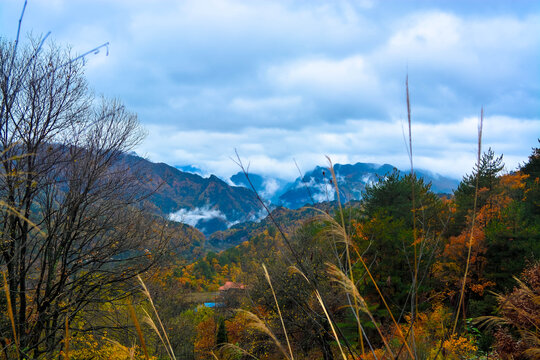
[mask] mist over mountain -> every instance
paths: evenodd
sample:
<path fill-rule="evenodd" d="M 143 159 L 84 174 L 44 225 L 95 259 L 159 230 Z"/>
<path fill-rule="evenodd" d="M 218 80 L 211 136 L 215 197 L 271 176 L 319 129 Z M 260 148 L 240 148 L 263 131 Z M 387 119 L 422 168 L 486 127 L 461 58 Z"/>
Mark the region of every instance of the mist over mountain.
<path fill-rule="evenodd" d="M 240 172 L 230 177 L 230 184 L 214 175 L 206 177 L 199 175 L 200 171 L 195 164 L 178 168 L 162 163 L 154 163 L 133 154 L 125 154 L 122 160 L 127 163 L 135 174 L 140 178 L 141 190 L 151 193 L 146 200 L 156 213 L 166 217 L 170 220 L 195 227 L 208 237 L 217 231 L 224 231 L 239 223 L 258 221 L 266 216 L 260 203 L 243 173 Z M 257 174 L 249 174 L 249 179 L 260 196 L 269 203 L 291 209 L 298 209 L 307 204 L 315 204 L 337 200 L 331 179 L 331 175 L 327 168 L 318 166 L 293 182 Z M 338 164 L 334 165 L 342 203 L 361 199 L 365 187 L 397 169 L 389 164 L 358 163 L 353 165 L 349 164 Z M 437 193 L 452 193 L 459 181 L 423 170 L 417 170 L 416 174 L 432 184 L 432 190 Z"/>
<path fill-rule="evenodd" d="M 262 197 L 276 205 L 297 209 L 307 204 L 338 200 L 331 181 L 331 175 L 328 168 L 318 166 L 303 176 L 298 178 L 293 182 L 288 183 L 283 180 L 266 177 L 256 174 L 249 175 L 251 181 L 256 190 Z M 339 188 L 342 203 L 354 200 L 360 200 L 367 184 L 377 182 L 379 178 L 394 171 L 398 171 L 405 176 L 408 172 L 400 171 L 390 164 L 358 163 L 354 164 L 335 164 L 334 168 Z M 451 194 L 458 184 L 458 180 L 447 177 L 424 170 L 414 170 L 417 176 L 432 184 L 432 190 L 436 193 Z M 236 184 L 249 187 L 244 174 L 238 173 L 230 178 Z"/>
<path fill-rule="evenodd" d="M 269 201 L 274 204 L 279 202 L 279 196 L 292 184 L 288 181 L 283 179 L 270 177 L 265 177 L 258 174 L 248 174 L 251 185 L 249 183 L 244 172 L 239 172 L 230 177 L 231 182 L 239 186 L 243 186 L 249 189 L 253 186 L 262 198 Z"/>
<path fill-rule="evenodd" d="M 164 163 L 154 163 L 140 157 L 126 154 L 123 159 L 139 177 L 143 190 L 151 192 L 147 199 L 148 204 L 153 207 L 157 213 L 167 217 L 171 220 L 184 223 L 195 227 L 206 235 L 210 234 L 218 230 L 224 230 L 237 223 L 254 220 L 260 216 L 261 206 L 254 192 L 244 187 L 231 186 L 214 175 L 205 178 L 196 174 L 182 171 Z"/>

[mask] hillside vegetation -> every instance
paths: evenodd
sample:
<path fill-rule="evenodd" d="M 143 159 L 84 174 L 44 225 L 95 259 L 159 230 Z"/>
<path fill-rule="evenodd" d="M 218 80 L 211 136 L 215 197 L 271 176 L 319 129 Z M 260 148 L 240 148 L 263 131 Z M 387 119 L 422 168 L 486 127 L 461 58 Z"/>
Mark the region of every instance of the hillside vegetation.
<path fill-rule="evenodd" d="M 464 177 L 458 188 L 450 198 L 440 197 L 430 191 L 430 185 L 409 175 L 403 177 L 394 171 L 367 188 L 360 203 L 340 209 L 336 202 L 323 209 L 277 210 L 273 213 L 274 223 L 268 218 L 260 224 L 229 230 L 220 236 L 227 238 L 239 234 L 240 244 L 218 253 L 211 252 L 190 265 L 183 265 L 164 272 L 158 278 L 165 289 L 173 283 L 193 291 L 214 290 L 229 280 L 249 285 L 247 290 L 234 296 L 234 306 L 251 312 L 236 312 L 228 305 L 222 308 L 204 309 L 205 315 L 196 321 L 190 339 L 176 337 L 175 331 L 168 333 L 180 350 L 193 343 L 193 357 L 212 358 L 211 353 L 242 358 L 244 349 L 258 358 L 340 358 L 342 353 L 347 358 L 450 358 L 461 359 L 477 357 L 504 358 L 535 357 L 538 350 L 539 296 L 540 216 L 540 154 L 537 148 L 520 170 L 507 174 L 501 173 L 502 160 L 489 148 L 471 174 Z M 213 330 L 223 329 L 227 342 L 237 345 L 243 350 L 231 350 Z M 170 322 L 184 321 L 192 311 L 187 303 L 186 310 Z M 416 208 L 412 213 L 412 185 L 414 189 Z M 158 307 L 166 311 L 169 305 L 158 302 Z M 474 212 L 476 180 L 479 184 Z M 288 354 L 287 340 L 294 355 Z M 265 277 L 264 263 L 269 275 Z M 471 228 L 473 215 L 476 224 Z"/>

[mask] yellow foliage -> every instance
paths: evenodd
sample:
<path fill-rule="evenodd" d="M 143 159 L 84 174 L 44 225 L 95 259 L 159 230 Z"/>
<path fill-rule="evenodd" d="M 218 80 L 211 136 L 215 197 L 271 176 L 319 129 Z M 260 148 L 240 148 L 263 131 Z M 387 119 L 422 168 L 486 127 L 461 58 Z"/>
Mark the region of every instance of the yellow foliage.
<path fill-rule="evenodd" d="M 445 359 L 454 360 L 469 359 L 473 357 L 477 350 L 477 347 L 472 340 L 466 337 L 460 336 L 455 334 L 449 339 L 444 341 L 441 353 L 439 354 L 438 359 Z"/>
<path fill-rule="evenodd" d="M 144 360 L 144 353 L 135 345 L 128 347 L 121 344 L 108 338 L 106 332 L 102 337 L 98 338 L 91 333 L 79 334 L 70 339 L 70 344 L 69 359 L 74 360 L 92 359 L 99 360 Z M 64 356 L 63 351 L 60 352 L 60 357 Z M 150 359 L 157 359 L 154 357 L 150 357 Z"/>

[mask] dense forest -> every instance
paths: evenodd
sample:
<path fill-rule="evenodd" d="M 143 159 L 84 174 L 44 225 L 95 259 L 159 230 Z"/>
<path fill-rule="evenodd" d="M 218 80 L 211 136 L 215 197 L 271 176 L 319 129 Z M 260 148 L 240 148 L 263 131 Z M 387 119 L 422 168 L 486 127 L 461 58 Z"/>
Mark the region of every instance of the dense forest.
<path fill-rule="evenodd" d="M 18 48 L 17 43 L 0 41 L 0 211 L 2 292 L 0 299 L 0 358 L 11 359 L 339 359 L 516 359 L 540 358 L 540 148 L 535 148 L 520 168 L 504 173 L 504 158 L 491 149 L 479 153 L 477 164 L 450 196 L 433 193 L 430 184 L 410 173 L 390 172 L 365 187 L 361 200 L 342 204 L 332 162 L 326 167 L 337 200 L 297 209 L 271 208 L 263 221 L 240 224 L 206 237 L 196 229 L 161 217 L 149 203 L 161 184 L 122 159 L 138 144 L 143 134 L 136 118 L 119 101 L 97 98 L 88 90 L 81 61 L 72 61 L 68 51 L 54 46 L 44 49 L 40 38 L 30 46 Z"/>

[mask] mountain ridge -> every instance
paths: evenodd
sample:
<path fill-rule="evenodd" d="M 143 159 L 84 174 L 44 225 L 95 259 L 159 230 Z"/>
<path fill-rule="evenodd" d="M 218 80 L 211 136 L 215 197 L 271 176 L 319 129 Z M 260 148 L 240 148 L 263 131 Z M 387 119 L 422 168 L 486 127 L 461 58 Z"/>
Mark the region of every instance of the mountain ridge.
<path fill-rule="evenodd" d="M 251 174 L 250 178 L 256 190 L 266 199 L 276 205 L 297 209 L 307 204 L 318 203 L 324 201 L 334 201 L 335 192 L 331 183 L 331 175 L 327 167 L 317 166 L 314 169 L 297 178 L 292 182 L 285 183 L 283 179 L 277 179 L 256 174 Z M 402 171 L 390 164 L 363 163 L 358 162 L 354 164 L 335 164 L 334 169 L 342 197 L 341 201 L 360 200 L 366 185 L 372 184 L 391 172 L 396 171 L 403 175 L 410 172 Z M 451 194 L 460 181 L 423 169 L 417 169 L 415 175 L 431 183 L 433 192 L 444 194 Z M 249 187 L 243 173 L 238 173 L 229 178 L 233 183 Z M 264 196 L 268 191 L 268 181 L 273 181 L 278 185 L 270 196 Z"/>
<path fill-rule="evenodd" d="M 255 193 L 245 187 L 231 186 L 213 174 L 206 178 L 196 174 L 185 172 L 165 163 L 155 163 L 138 156 L 124 154 L 122 161 L 126 163 L 139 178 L 142 189 L 151 192 L 147 199 L 147 203 L 154 208 L 155 212 L 174 221 L 186 223 L 195 227 L 207 235 L 215 231 L 226 229 L 235 223 L 257 218 L 262 207 Z"/>
<path fill-rule="evenodd" d="M 166 217 L 170 220 L 186 224 L 195 227 L 208 238 L 217 231 L 225 231 L 237 224 L 262 220 L 266 215 L 256 193 L 252 191 L 244 174 L 240 172 L 232 176 L 229 182 L 213 174 L 205 177 L 190 171 L 182 171 L 179 167 L 175 167 L 162 162 L 156 163 L 133 154 L 124 154 L 121 160 L 128 165 L 140 179 L 141 191 L 149 192 L 146 201 L 156 214 Z M 292 209 L 298 209 L 305 205 L 310 205 L 335 201 L 335 194 L 329 170 L 321 166 L 317 166 L 292 182 L 283 179 L 267 177 L 257 174 L 250 174 L 250 180 L 261 197 L 273 206 L 281 206 Z M 335 164 L 334 167 L 342 201 L 360 200 L 366 185 L 372 184 L 393 171 L 400 171 L 390 164 L 360 163 L 353 164 Z M 451 193 L 453 188 L 457 187 L 458 181 L 419 168 L 415 174 L 431 183 L 435 192 Z M 198 169 L 193 164 L 187 170 Z"/>

